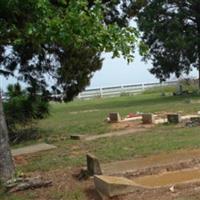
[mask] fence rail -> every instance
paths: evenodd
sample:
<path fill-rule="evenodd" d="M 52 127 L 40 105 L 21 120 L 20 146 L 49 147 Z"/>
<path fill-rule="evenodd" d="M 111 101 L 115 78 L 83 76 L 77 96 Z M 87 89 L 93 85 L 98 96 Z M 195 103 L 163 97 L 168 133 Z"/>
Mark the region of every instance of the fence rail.
<path fill-rule="evenodd" d="M 79 94 L 78 97 L 80 99 L 89 99 L 97 97 L 110 97 L 119 96 L 122 94 L 130 94 L 139 93 L 147 89 L 155 87 L 167 86 L 171 85 L 175 85 L 179 82 L 177 81 L 168 81 L 170 82 L 156 83 L 148 83 L 134 84 L 122 85 L 118 86 L 108 87 L 97 88 L 87 89 Z"/>

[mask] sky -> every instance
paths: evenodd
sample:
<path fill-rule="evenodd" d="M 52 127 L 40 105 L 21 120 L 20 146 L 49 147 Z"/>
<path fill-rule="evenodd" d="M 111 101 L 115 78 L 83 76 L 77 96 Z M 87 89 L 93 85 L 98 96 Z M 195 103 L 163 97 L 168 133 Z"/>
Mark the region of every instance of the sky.
<path fill-rule="evenodd" d="M 121 85 L 126 84 L 142 83 L 147 82 L 156 82 L 158 81 L 154 76 L 150 74 L 148 70 L 151 66 L 151 64 L 150 63 L 146 64 L 145 62 L 141 61 L 141 57 L 137 54 L 136 53 L 135 58 L 132 63 L 128 64 L 127 61 L 122 58 L 116 58 L 112 59 L 112 54 L 107 53 L 109 54 L 103 54 L 104 60 L 103 65 L 101 70 L 96 72 L 91 80 L 90 88 L 100 87 L 113 86 Z"/>
<path fill-rule="evenodd" d="M 103 54 L 104 60 L 103 64 L 102 69 L 96 72 L 91 80 L 90 86 L 86 87 L 89 88 L 95 88 L 111 86 L 116 86 L 129 84 L 142 83 L 159 82 L 159 80 L 155 78 L 152 74 L 149 73 L 148 68 L 149 70 L 152 66 L 150 62 L 148 63 L 141 61 L 141 56 L 137 53 L 136 52 L 135 57 L 133 63 L 127 64 L 127 62 L 122 58 L 116 58 L 112 59 L 111 56 L 113 54 Z M 7 79 L 1 77 L 0 84 L 0 88 L 4 88 L 2 89 L 5 90 L 8 84 L 16 82 L 16 81 L 12 79 L 6 80 Z M 192 77 L 197 77 L 197 71 L 195 70 L 194 69 L 190 75 Z M 173 80 L 176 78 L 172 77 L 171 79 Z"/>
<path fill-rule="evenodd" d="M 101 87 L 114 86 L 130 84 L 141 83 L 159 82 L 159 80 L 155 78 L 155 76 L 150 73 L 148 69 L 150 69 L 152 66 L 151 62 L 146 63 L 142 61 L 142 57 L 137 53 L 136 52 L 135 57 L 135 58 L 133 62 L 129 64 L 122 58 L 116 58 L 112 59 L 110 54 L 103 54 L 104 59 L 103 66 L 101 70 L 96 72 L 91 80 L 91 84 L 88 88 L 97 88 Z M 190 73 L 189 77 L 197 77 L 197 72 L 198 71 L 194 70 Z M 176 79 L 173 75 L 170 79 L 170 80 L 174 80 Z"/>

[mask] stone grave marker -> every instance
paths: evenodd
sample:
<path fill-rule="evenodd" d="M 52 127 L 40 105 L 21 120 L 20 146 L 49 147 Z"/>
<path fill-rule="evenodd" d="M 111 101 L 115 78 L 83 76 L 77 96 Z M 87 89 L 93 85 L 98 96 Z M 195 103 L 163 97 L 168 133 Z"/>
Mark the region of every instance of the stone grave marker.
<path fill-rule="evenodd" d="M 192 123 L 196 123 L 200 124 L 200 117 L 191 117 L 190 119 Z"/>
<path fill-rule="evenodd" d="M 109 118 L 111 123 L 115 123 L 121 121 L 121 117 L 119 113 L 117 112 L 111 112 L 113 113 L 109 113 Z"/>
<path fill-rule="evenodd" d="M 87 170 L 90 176 L 97 175 L 101 175 L 102 173 L 102 172 L 99 161 L 95 156 L 91 154 L 87 154 L 86 156 L 87 160 Z"/>
<path fill-rule="evenodd" d="M 181 118 L 180 114 L 168 114 L 167 117 L 169 123 L 172 123 L 177 124 L 181 122 Z"/>
<path fill-rule="evenodd" d="M 154 115 L 150 113 L 147 113 L 142 115 L 142 120 L 143 124 L 154 124 L 155 122 L 155 116 Z"/>

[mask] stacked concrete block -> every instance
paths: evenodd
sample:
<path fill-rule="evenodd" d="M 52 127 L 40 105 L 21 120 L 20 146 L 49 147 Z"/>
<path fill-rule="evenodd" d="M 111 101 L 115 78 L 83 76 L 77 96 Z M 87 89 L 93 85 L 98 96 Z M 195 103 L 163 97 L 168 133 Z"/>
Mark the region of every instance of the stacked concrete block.
<path fill-rule="evenodd" d="M 113 113 L 109 113 L 109 118 L 111 123 L 121 122 L 119 121 L 121 121 L 121 117 L 119 113 L 117 112 L 111 112 Z"/>
<path fill-rule="evenodd" d="M 181 115 L 179 114 L 168 114 L 167 117 L 169 123 L 177 124 L 181 122 Z"/>
<path fill-rule="evenodd" d="M 155 122 L 155 115 L 150 113 L 147 113 L 142 115 L 142 120 L 143 124 L 154 124 Z"/>

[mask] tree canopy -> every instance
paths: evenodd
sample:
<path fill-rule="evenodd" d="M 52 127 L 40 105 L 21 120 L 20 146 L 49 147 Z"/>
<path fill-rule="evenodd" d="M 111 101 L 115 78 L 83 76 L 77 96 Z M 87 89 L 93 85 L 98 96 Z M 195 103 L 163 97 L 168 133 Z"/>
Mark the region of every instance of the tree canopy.
<path fill-rule="evenodd" d="M 151 59 L 153 63 L 153 68 L 149 71 L 157 76 L 160 80 L 164 80 L 170 77 L 170 75 L 174 73 L 178 77 L 183 73 L 188 73 L 194 68 L 200 69 L 200 5 L 199 0 L 135 0 L 129 7 L 129 16 L 136 17 L 138 24 L 139 29 L 142 33 L 142 39 L 149 48 L 149 53 L 144 57 L 147 59 Z"/>
<path fill-rule="evenodd" d="M 81 0 L 34 0 L 36 1 L 28 0 L 2 0 L 0 4 L 0 67 L 1 65 L 0 73 L 6 76 L 11 75 L 15 75 L 18 79 L 27 83 L 35 90 L 45 91 L 51 82 L 52 89 L 59 91 L 65 91 L 66 100 L 70 100 L 82 90 L 88 84 L 93 72 L 100 68 L 102 61 L 100 57 L 100 52 L 113 52 L 113 56 L 117 56 L 121 55 L 130 62 L 133 58 L 133 50 L 137 35 L 137 31 L 129 26 L 123 14 L 118 7 L 121 1 L 95 0 L 97 1 Z M 77 60 L 78 56 L 82 61 Z M 48 78 L 54 81 L 47 81 Z M 84 60 L 84 56 L 88 58 Z"/>
<path fill-rule="evenodd" d="M 123 9 L 119 6 L 126 7 L 126 1 L 114 0 L 24 0 L 0 0 L 0 75 L 8 76 L 13 75 L 19 80 L 26 82 L 29 85 L 28 90 L 31 96 L 38 94 L 48 94 L 48 90 L 51 86 L 52 90 L 65 93 L 65 99 L 70 100 L 82 90 L 88 84 L 93 72 L 100 68 L 102 61 L 100 57 L 100 52 L 113 52 L 113 56 L 117 56 L 121 55 L 129 61 L 133 60 L 133 47 L 137 40 L 137 31 L 129 26 L 125 17 Z M 8 140 L 8 132 L 4 115 L 1 96 L 0 99 L 0 161 L 0 179 L 5 181 L 11 178 L 14 174 L 14 167 Z"/>

